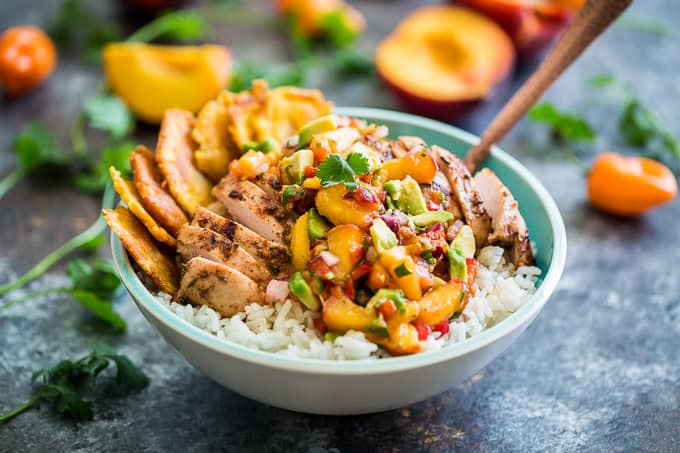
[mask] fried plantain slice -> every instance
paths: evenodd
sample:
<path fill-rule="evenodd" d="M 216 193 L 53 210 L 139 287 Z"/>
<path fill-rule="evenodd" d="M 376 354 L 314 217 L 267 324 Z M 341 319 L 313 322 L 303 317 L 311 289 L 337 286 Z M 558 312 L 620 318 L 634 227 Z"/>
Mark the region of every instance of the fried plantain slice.
<path fill-rule="evenodd" d="M 144 207 L 160 225 L 176 237 L 182 226 L 188 222 L 188 218 L 171 195 L 162 187 L 163 182 L 161 173 L 155 161 L 153 153 L 145 147 L 140 145 L 130 156 L 130 161 L 133 173 L 133 180 Z"/>
<path fill-rule="evenodd" d="M 168 245 L 174 248 L 177 244 L 176 239 L 161 226 L 158 223 L 145 208 L 133 182 L 122 177 L 121 173 L 112 166 L 109 169 L 109 173 L 113 182 L 114 188 L 121 198 L 126 204 L 131 212 L 137 217 L 148 230 L 155 239 Z"/>
<path fill-rule="evenodd" d="M 205 206 L 215 201 L 210 192 L 212 187 L 210 182 L 196 167 L 194 161 L 194 153 L 196 145 L 191 136 L 195 121 L 193 114 L 187 111 L 179 109 L 168 109 L 165 113 L 161 126 L 156 153 L 156 159 L 159 167 L 167 183 L 169 191 L 183 210 L 192 216 L 198 206 Z"/>
<path fill-rule="evenodd" d="M 177 294 L 179 287 L 179 273 L 173 259 L 159 247 L 142 223 L 125 207 L 120 206 L 115 209 L 102 210 L 102 214 L 112 230 L 119 238 L 123 246 L 142 270 L 147 274 L 160 290 L 170 295 L 174 298 Z"/>
<path fill-rule="evenodd" d="M 322 116 L 330 114 L 335 105 L 331 102 L 327 102 L 321 91 L 294 87 L 280 87 L 272 90 L 268 93 L 265 111 L 265 115 L 271 123 L 271 136 L 277 139 L 281 143 L 287 138 L 298 133 L 301 128 L 309 122 Z"/>
<path fill-rule="evenodd" d="M 199 113 L 191 136 L 197 143 L 199 147 L 194 154 L 196 167 L 214 183 L 218 182 L 228 171 L 228 165 L 231 160 L 240 156 L 240 149 L 234 142 L 228 130 L 227 107 L 221 98 L 207 102 Z"/>
<path fill-rule="evenodd" d="M 325 100 L 321 91 L 291 87 L 281 87 L 269 90 L 265 80 L 255 80 L 250 91 L 245 91 L 237 94 L 226 92 L 221 93 L 218 100 L 226 106 L 228 130 L 239 151 L 246 142 L 259 142 L 268 138 L 273 138 L 281 143 L 290 136 L 295 135 L 302 126 L 319 117 L 330 113 L 334 107 L 333 103 Z"/>

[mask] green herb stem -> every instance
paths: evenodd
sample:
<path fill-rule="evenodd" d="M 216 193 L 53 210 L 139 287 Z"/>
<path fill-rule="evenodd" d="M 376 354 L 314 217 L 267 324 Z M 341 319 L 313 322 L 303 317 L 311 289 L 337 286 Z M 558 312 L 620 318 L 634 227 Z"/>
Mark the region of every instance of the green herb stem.
<path fill-rule="evenodd" d="M 0 286 L 0 296 L 25 285 L 40 276 L 56 263 L 66 256 L 97 236 L 101 235 L 106 230 L 106 224 L 103 218 L 99 217 L 93 224 L 84 231 L 72 238 L 64 244 L 46 256 L 37 264 L 27 272 L 14 281 Z M 111 184 L 108 184 L 105 190 L 103 199 L 102 208 L 105 209 L 112 206 L 114 198 L 114 192 Z"/>
<path fill-rule="evenodd" d="M 81 108 L 77 114 L 72 125 L 70 133 L 73 150 L 78 157 L 83 157 L 87 156 L 87 148 L 88 148 L 84 132 L 85 123 L 85 119 Z"/>
<path fill-rule="evenodd" d="M 37 403 L 41 398 L 40 392 L 35 392 L 31 398 L 24 403 L 18 406 L 6 413 L 0 416 L 0 422 L 6 422 L 27 410 Z"/>
<path fill-rule="evenodd" d="M 0 182 L 0 199 L 10 190 L 26 176 L 26 171 L 21 168 L 17 168 L 3 178 Z"/>
<path fill-rule="evenodd" d="M 9 301 L 1 305 L 0 306 L 0 312 L 5 311 L 17 305 L 32 299 L 35 299 L 43 297 L 54 294 L 65 294 L 69 292 L 71 288 L 63 287 L 58 287 L 56 288 L 51 288 L 44 290 L 32 292 L 18 298 Z"/>

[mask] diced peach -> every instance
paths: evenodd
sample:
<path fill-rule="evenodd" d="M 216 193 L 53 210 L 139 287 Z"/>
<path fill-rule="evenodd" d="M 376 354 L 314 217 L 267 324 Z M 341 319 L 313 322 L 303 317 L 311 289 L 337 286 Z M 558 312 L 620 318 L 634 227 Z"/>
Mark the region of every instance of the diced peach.
<path fill-rule="evenodd" d="M 425 294 L 418 302 L 420 309 L 418 320 L 430 326 L 435 326 L 440 322 L 449 318 L 457 311 L 461 308 L 464 285 L 460 282 L 451 282 L 440 286 Z"/>
<path fill-rule="evenodd" d="M 364 244 L 367 240 L 367 236 L 365 232 L 355 225 L 349 224 L 343 224 L 335 227 L 328 231 L 327 236 L 328 248 L 331 253 L 339 258 L 338 269 L 341 275 L 337 275 L 342 279 L 348 277 L 357 264 L 364 256 Z"/>
<path fill-rule="evenodd" d="M 316 197 L 316 206 L 320 214 L 327 218 L 335 225 L 348 224 L 352 224 L 365 229 L 369 227 L 376 212 L 371 205 L 361 203 L 354 199 L 345 197 L 348 191 L 343 184 L 338 184 L 333 186 L 320 189 Z"/>
<path fill-rule="evenodd" d="M 423 150 L 414 151 L 403 157 L 396 159 L 390 160 L 384 163 L 382 168 L 385 173 L 385 180 L 402 179 L 409 175 L 419 183 L 423 183 L 427 184 L 432 183 L 437 173 L 437 166 L 435 160 L 429 152 L 423 149 Z"/>

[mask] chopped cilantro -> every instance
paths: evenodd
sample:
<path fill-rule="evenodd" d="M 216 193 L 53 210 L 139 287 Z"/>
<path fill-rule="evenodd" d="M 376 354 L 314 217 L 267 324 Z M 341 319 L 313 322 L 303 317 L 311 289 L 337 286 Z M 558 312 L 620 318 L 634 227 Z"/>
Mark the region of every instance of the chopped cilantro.
<path fill-rule="evenodd" d="M 548 102 L 543 102 L 533 107 L 528 114 L 528 118 L 532 121 L 539 123 L 543 123 L 549 126 L 553 134 L 560 139 L 566 141 L 592 141 L 597 137 L 593 129 L 585 119 L 573 114 L 560 111 L 552 104 Z"/>
<path fill-rule="evenodd" d="M 410 275 L 412 272 L 408 270 L 404 262 L 401 263 L 401 264 L 394 269 L 394 272 L 397 277 L 400 278 Z"/>

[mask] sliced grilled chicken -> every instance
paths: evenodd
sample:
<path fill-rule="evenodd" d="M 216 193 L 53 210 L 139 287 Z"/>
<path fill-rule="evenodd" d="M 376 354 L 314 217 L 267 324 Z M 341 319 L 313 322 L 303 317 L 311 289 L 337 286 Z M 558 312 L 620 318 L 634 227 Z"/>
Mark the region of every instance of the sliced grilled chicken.
<path fill-rule="evenodd" d="M 284 245 L 268 240 L 239 223 L 216 214 L 207 209 L 198 207 L 191 224 L 212 230 L 222 235 L 243 247 L 246 251 L 266 264 L 274 276 L 276 276 L 287 273 L 290 260 L 288 250 Z"/>
<path fill-rule="evenodd" d="M 199 206 L 197 209 L 206 209 L 212 212 L 221 216 L 228 216 L 228 212 L 226 208 L 222 203 L 218 201 L 214 201 L 208 205 L 204 208 Z"/>
<path fill-rule="evenodd" d="M 508 250 L 510 257 L 514 264 L 518 266 L 530 264 L 534 262 L 528 231 L 524 220 L 518 208 L 518 204 L 509 190 L 491 170 L 484 168 L 475 175 L 474 180 L 485 207 L 492 219 L 492 230 L 488 238 L 489 243 L 503 246 Z"/>
<path fill-rule="evenodd" d="M 443 194 L 443 199 L 438 202 L 444 210 L 451 212 L 454 216 L 454 219 L 462 219 L 464 218 L 449 182 L 445 175 L 440 171 L 438 171 L 431 185 L 424 187 L 423 192 L 424 196 L 428 199 L 438 200 L 441 197 L 433 195 L 435 191 Z"/>
<path fill-rule="evenodd" d="M 287 232 L 286 215 L 279 201 L 271 197 L 262 189 L 250 181 L 242 181 L 233 176 L 229 175 L 222 179 L 218 185 L 214 187 L 212 193 L 227 209 L 233 219 L 269 240 L 283 243 L 283 239 Z"/>
<path fill-rule="evenodd" d="M 482 200 L 469 171 L 463 162 L 459 158 L 443 148 L 436 146 L 432 146 L 433 153 L 438 161 L 440 169 L 449 181 L 461 212 L 467 224 L 472 228 L 478 249 L 485 245 L 491 229 L 491 220 L 483 205 Z"/>
<path fill-rule="evenodd" d="M 156 163 L 153 153 L 144 146 L 138 146 L 129 158 L 133 173 L 133 180 L 138 193 L 146 210 L 171 234 L 176 237 L 179 230 L 188 220 L 185 214 L 174 199 L 163 187 L 163 177 Z"/>
<path fill-rule="evenodd" d="M 278 165 L 270 167 L 266 172 L 259 175 L 253 182 L 259 187 L 265 191 L 269 196 L 275 200 L 280 200 L 281 198 L 282 184 L 279 166 Z"/>
<path fill-rule="evenodd" d="M 178 252 L 182 258 L 186 262 L 198 256 L 225 264 L 241 272 L 257 283 L 263 290 L 273 277 L 266 266 L 251 255 L 241 246 L 222 235 L 206 228 L 186 224 L 179 232 L 178 241 Z"/>
<path fill-rule="evenodd" d="M 192 258 L 187 264 L 182 278 L 178 298 L 198 305 L 207 305 L 217 311 L 224 316 L 232 316 L 244 310 L 246 306 L 252 303 L 264 304 L 264 293 L 255 282 L 240 272 L 226 265 L 200 257 Z"/>

